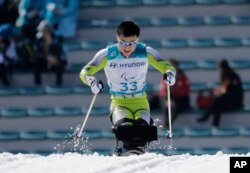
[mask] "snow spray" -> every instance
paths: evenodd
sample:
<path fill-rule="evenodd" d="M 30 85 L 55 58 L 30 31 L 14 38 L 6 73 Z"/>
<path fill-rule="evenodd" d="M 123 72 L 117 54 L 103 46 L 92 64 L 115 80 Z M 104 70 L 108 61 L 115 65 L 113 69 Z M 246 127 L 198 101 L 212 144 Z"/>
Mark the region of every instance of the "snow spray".
<path fill-rule="evenodd" d="M 54 148 L 54 150 L 58 153 L 71 152 L 75 152 L 85 154 L 90 154 L 91 152 L 91 143 L 89 143 L 89 138 L 84 135 L 85 133 L 80 137 L 76 137 L 77 132 L 79 131 L 80 125 L 78 125 L 75 129 L 73 133 L 71 133 L 67 134 L 64 140 L 61 144 L 57 144 Z M 73 130 L 72 126 L 71 129 L 72 130 Z"/>

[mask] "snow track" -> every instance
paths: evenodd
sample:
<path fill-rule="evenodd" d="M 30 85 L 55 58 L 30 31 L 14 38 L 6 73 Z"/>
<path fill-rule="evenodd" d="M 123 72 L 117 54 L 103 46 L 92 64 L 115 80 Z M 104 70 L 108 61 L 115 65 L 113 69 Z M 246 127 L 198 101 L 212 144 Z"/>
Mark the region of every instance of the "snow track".
<path fill-rule="evenodd" d="M 98 155 L 97 153 L 90 155 L 83 155 L 75 153 L 57 154 L 53 154 L 48 156 L 32 155 L 22 154 L 0 153 L 0 173 L 157 173 L 195 173 L 229 173 L 229 155 L 219 152 L 215 155 L 200 155 L 202 156 L 182 155 L 166 156 L 159 154 L 151 153 L 147 153 L 143 155 L 124 156 L 124 157 Z M 250 158 L 250 152 L 246 155 Z M 239 156 L 238 154 L 233 156 Z"/>

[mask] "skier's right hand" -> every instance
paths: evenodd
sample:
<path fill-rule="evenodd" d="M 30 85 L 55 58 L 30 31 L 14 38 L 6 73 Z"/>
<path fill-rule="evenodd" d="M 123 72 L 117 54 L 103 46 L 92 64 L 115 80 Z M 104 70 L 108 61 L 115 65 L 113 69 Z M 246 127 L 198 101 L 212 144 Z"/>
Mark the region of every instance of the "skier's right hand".
<path fill-rule="evenodd" d="M 101 80 L 93 80 L 90 85 L 92 93 L 97 94 L 100 92 L 102 92 L 102 90 L 104 87 L 104 86 Z"/>
<path fill-rule="evenodd" d="M 175 77 L 176 79 L 176 72 L 172 70 L 168 70 L 164 75 L 163 77 L 167 85 L 171 86 L 175 84 L 176 80 Z"/>

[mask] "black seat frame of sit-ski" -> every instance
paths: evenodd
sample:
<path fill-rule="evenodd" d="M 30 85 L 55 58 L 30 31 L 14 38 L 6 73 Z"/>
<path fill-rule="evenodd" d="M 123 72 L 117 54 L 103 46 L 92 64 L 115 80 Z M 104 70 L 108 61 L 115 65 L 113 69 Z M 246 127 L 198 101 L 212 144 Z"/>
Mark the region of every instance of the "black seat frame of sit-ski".
<path fill-rule="evenodd" d="M 119 126 L 114 126 L 112 127 L 112 131 L 114 132 L 116 139 L 116 147 L 119 147 L 119 141 L 125 142 L 123 141 L 129 141 L 134 144 L 138 146 L 144 146 L 147 148 L 150 142 L 153 141 L 158 140 L 157 135 L 157 127 L 152 125 L 121 125 Z M 146 147 L 145 145 L 146 142 Z"/>

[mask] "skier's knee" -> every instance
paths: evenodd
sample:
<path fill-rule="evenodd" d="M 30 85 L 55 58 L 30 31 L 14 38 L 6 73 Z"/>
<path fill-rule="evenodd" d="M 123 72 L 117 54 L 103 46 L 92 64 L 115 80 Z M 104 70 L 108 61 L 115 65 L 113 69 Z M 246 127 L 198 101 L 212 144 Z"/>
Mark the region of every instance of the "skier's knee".
<path fill-rule="evenodd" d="M 141 124 L 146 125 L 144 124 L 152 125 L 153 121 L 152 121 L 150 113 L 148 109 L 143 109 L 136 111 L 134 115 L 136 123 L 136 124 L 140 125 Z"/>
<path fill-rule="evenodd" d="M 126 108 L 119 106 L 115 107 L 114 107 L 111 114 L 111 122 L 112 122 L 114 126 L 125 125 L 133 125 L 134 121 L 132 112 Z"/>

